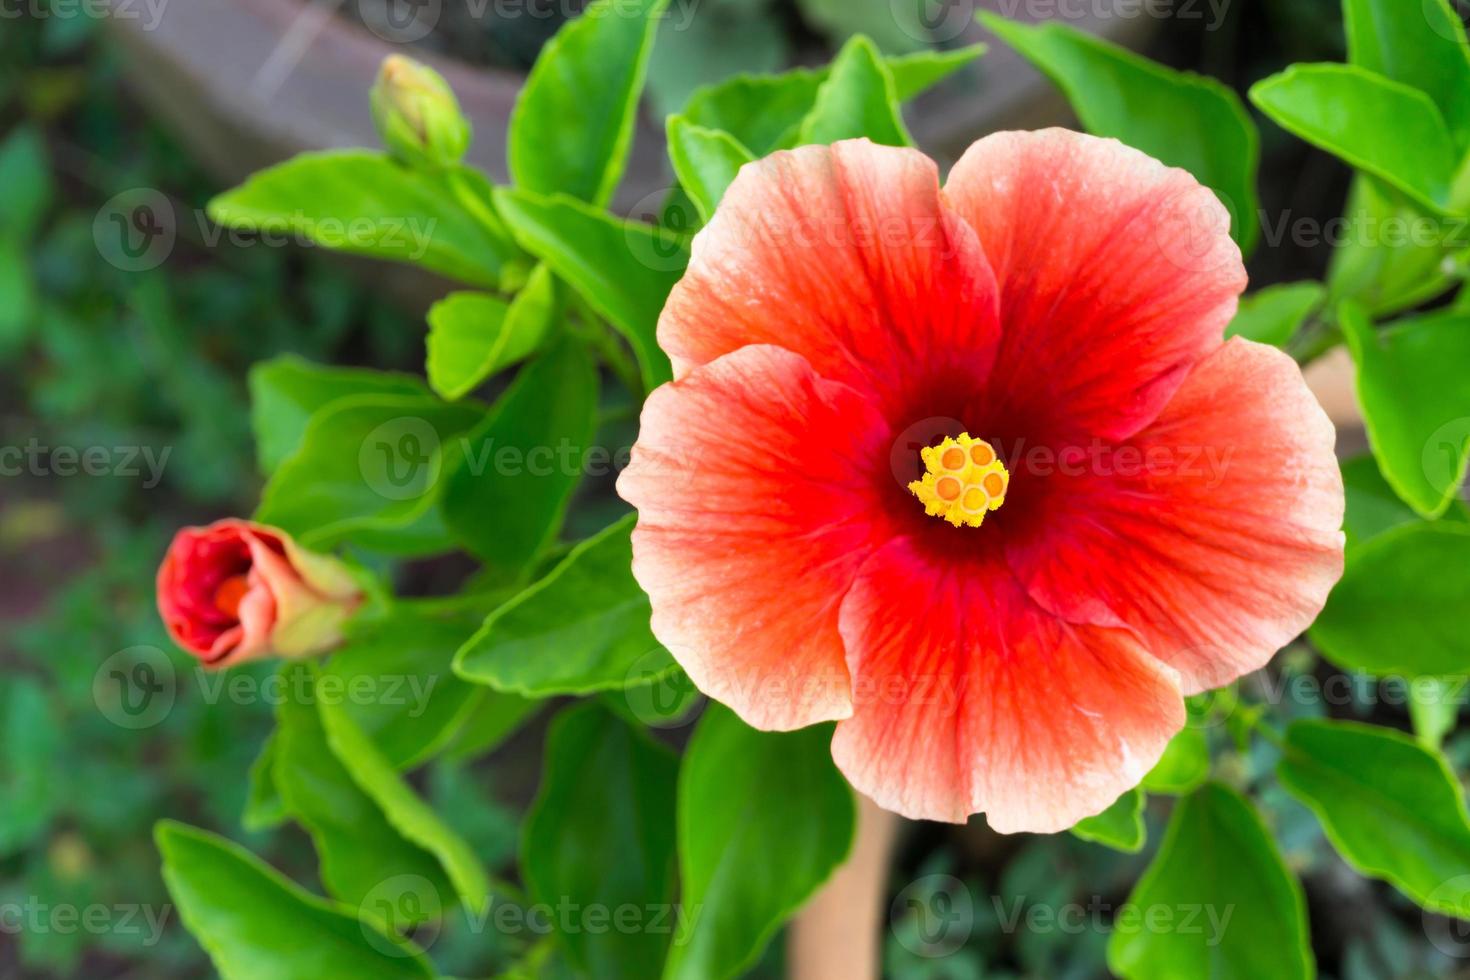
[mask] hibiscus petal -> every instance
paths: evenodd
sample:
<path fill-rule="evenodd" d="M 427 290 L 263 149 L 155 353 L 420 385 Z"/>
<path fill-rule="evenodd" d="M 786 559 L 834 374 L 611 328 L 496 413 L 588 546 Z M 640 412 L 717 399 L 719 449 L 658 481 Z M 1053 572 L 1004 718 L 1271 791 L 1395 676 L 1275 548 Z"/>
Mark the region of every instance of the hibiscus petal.
<path fill-rule="evenodd" d="M 875 465 L 886 465 L 889 430 L 877 412 L 854 389 L 820 378 L 802 357 L 777 347 L 749 346 L 721 358 L 652 393 L 643 407 L 640 438 L 618 483 L 619 493 L 640 511 L 633 537 L 633 572 L 652 602 L 652 630 L 701 690 L 723 702 L 757 728 L 786 730 L 848 715 L 850 709 L 848 676 L 836 622 L 840 601 L 873 543 Z"/>
<path fill-rule="evenodd" d="M 1007 542 L 1010 562 L 1038 602 L 1067 617 L 1095 622 L 1122 621 L 1137 631 L 1153 655 L 1180 671 L 1187 694 L 1216 687 L 1259 667 L 1314 620 L 1343 569 L 1343 486 L 1333 452 L 1335 429 L 1309 391 L 1291 357 L 1274 348 L 1237 338 L 1226 343 L 1195 369 L 1155 422 L 1124 446 L 1093 457 L 1071 478 L 1058 474 L 1040 511 L 1047 515 Z"/>
<path fill-rule="evenodd" d="M 924 551 L 913 539 L 900 537 L 868 560 L 841 608 L 841 627 L 853 680 L 853 717 L 838 724 L 833 744 L 834 759 L 853 785 L 884 808 L 914 818 L 960 822 L 979 811 L 998 832 L 1056 832 L 1106 808 L 1147 773 L 1184 721 L 1183 701 L 1173 671 L 1150 658 L 1128 630 L 1065 623 L 1032 602 L 998 557 L 977 562 Z"/>
<path fill-rule="evenodd" d="M 709 225 L 696 238 L 688 271 L 673 291 L 658 325 L 659 344 L 672 357 L 676 377 L 746 344 L 775 344 L 804 355 L 820 375 L 880 393 L 889 404 L 906 404 L 946 361 L 982 378 L 992 358 L 998 330 L 994 279 L 973 230 L 943 203 L 935 163 L 917 151 L 856 140 L 779 152 L 742 168 Z"/>
<path fill-rule="evenodd" d="M 1238 249 L 1228 235 L 1229 214 L 1215 196 L 1185 171 L 1171 168 L 1118 142 L 1059 129 L 994 134 L 974 143 L 952 170 L 944 190 L 953 206 L 976 229 L 999 283 L 1003 331 L 988 394 L 995 416 L 1050 420 L 1032 432 L 1081 432 L 1114 438 L 1128 437 L 1157 415 L 1194 363 L 1219 344 L 1247 280 Z"/>

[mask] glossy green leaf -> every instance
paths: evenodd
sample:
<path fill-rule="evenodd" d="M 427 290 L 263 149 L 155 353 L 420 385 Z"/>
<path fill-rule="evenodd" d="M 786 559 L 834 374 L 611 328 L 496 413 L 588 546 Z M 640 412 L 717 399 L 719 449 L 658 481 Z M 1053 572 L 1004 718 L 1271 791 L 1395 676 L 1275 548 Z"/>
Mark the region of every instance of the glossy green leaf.
<path fill-rule="evenodd" d="M 1341 462 L 1346 504 L 1344 528 L 1349 550 L 1392 528 L 1407 524 L 1419 523 L 1421 519 L 1392 489 L 1383 477 L 1376 462 L 1371 455 L 1362 455 Z M 1441 520 L 1463 523 L 1470 521 L 1470 512 L 1462 501 L 1455 500 L 1442 516 Z"/>
<path fill-rule="evenodd" d="M 1182 977 L 1208 977 L 1218 980 L 1302 980 L 1315 975 L 1307 933 L 1305 901 L 1300 886 L 1285 865 L 1258 814 L 1245 799 L 1221 784 L 1209 783 L 1177 803 L 1160 849 L 1114 922 L 1107 953 L 1108 967 L 1125 980 L 1177 980 Z"/>
<path fill-rule="evenodd" d="M 320 697 L 319 713 L 328 744 L 362 791 L 375 803 L 389 825 L 408 841 L 436 858 L 455 892 L 469 909 L 483 911 L 489 908 L 492 893 L 489 878 L 470 845 L 443 821 L 399 776 L 393 764 L 355 723 L 340 701 Z"/>
<path fill-rule="evenodd" d="M 350 396 L 383 394 L 428 397 L 428 392 L 421 381 L 406 374 L 321 365 L 287 354 L 256 364 L 250 371 L 251 420 L 260 470 L 268 476 L 298 448 L 312 416 L 336 400 Z"/>
<path fill-rule="evenodd" d="M 424 918 L 437 917 L 454 892 L 436 857 L 408 840 L 390 823 L 377 803 L 364 791 L 331 748 L 319 710 L 315 671 L 311 664 L 297 663 L 285 665 L 281 672 L 282 699 L 278 705 L 274 757 L 274 778 L 287 812 L 309 832 L 319 857 L 321 882 L 332 896 L 356 908 L 370 907 L 387 882 L 409 875 L 428 883 L 418 915 Z"/>
<path fill-rule="evenodd" d="M 1394 313 L 1417 305 L 1446 291 L 1454 283 L 1444 267 L 1446 255 L 1464 245 L 1455 220 L 1432 217 L 1410 203 L 1404 196 L 1379 184 L 1375 179 L 1358 174 L 1354 177 L 1344 211 L 1348 232 L 1335 242 L 1329 266 L 1328 283 L 1334 305 L 1347 298 L 1359 303 L 1375 316 Z"/>
<path fill-rule="evenodd" d="M 1470 361 L 1470 314 L 1449 309 L 1402 320 L 1377 331 L 1358 308 L 1344 304 L 1339 318 L 1357 369 L 1356 389 L 1373 451 L 1386 480 L 1420 515 L 1436 516 L 1446 511 L 1465 478 L 1470 452 L 1470 375 L 1461 368 Z"/>
<path fill-rule="evenodd" d="M 280 464 L 263 491 L 255 519 L 295 534 L 304 545 L 324 551 L 344 541 L 395 553 L 430 553 L 449 549 L 453 542 L 436 508 L 446 474 L 464 453 L 459 436 L 482 419 L 484 409 L 466 404 L 446 404 L 433 397 L 361 395 L 336 400 L 312 417 L 296 451 Z"/>
<path fill-rule="evenodd" d="M 460 725 L 476 710 L 483 692 L 459 679 L 450 668 L 454 652 L 478 626 L 478 617 L 470 615 L 434 615 L 400 602 L 383 616 L 371 619 L 360 617 L 350 624 L 345 642 L 320 670 L 319 686 L 335 691 L 362 693 L 340 699 L 344 709 L 398 771 L 414 768 L 429 758 L 454 738 Z"/>
<path fill-rule="evenodd" d="M 505 580 L 515 580 L 557 535 L 568 502 L 581 477 L 584 457 L 595 433 L 599 381 L 590 355 L 581 343 L 565 337 L 524 368 L 481 424 L 465 436 L 462 456 L 446 476 L 442 506 L 444 518 L 460 543 L 484 562 L 491 574 Z"/>
<path fill-rule="evenodd" d="M 469 284 L 491 287 L 498 285 L 502 270 L 521 256 L 495 217 L 487 183 L 481 175 L 462 169 L 431 172 L 407 168 L 381 153 L 358 150 L 336 150 L 305 154 L 256 173 L 238 187 L 214 198 L 208 205 L 209 218 L 226 227 L 278 237 L 298 236 L 322 247 L 360 255 L 414 264 Z"/>
<path fill-rule="evenodd" d="M 742 166 L 753 160 L 752 154 L 733 137 L 721 131 L 713 130 L 691 123 L 683 115 L 668 118 L 667 139 L 670 158 L 681 186 L 693 201 L 702 219 L 707 222 L 713 214 L 716 206 Z"/>
<path fill-rule="evenodd" d="M 1424 92 L 1436 103 L 1459 147 L 1470 143 L 1470 47 L 1461 18 L 1446 0 L 1416 0 L 1411 13 L 1401 0 L 1344 0 L 1343 9 L 1350 62 Z"/>
<path fill-rule="evenodd" d="M 1169 165 L 1185 168 L 1219 196 L 1232 215 L 1232 235 L 1248 255 L 1259 233 L 1256 176 L 1259 154 L 1257 129 L 1233 91 L 1215 80 L 1191 73 L 1174 71 L 1061 23 L 1051 22 L 1031 27 L 982 11 L 980 20 L 1060 86 L 1085 128 L 1095 135 L 1114 137 Z"/>
<path fill-rule="evenodd" d="M 1311 313 L 1320 307 L 1325 296 L 1325 289 L 1321 284 L 1309 281 L 1271 286 L 1242 298 L 1237 314 L 1227 328 L 1226 337 L 1240 336 L 1250 340 L 1283 348 Z"/>
<path fill-rule="evenodd" d="M 167 819 L 156 824 L 155 839 L 163 860 L 163 877 L 185 927 L 197 938 L 223 980 L 320 980 L 325 977 L 348 976 L 365 980 L 402 980 L 434 977 L 434 970 L 420 949 L 353 915 L 350 910 L 306 892 L 234 842 Z"/>
<path fill-rule="evenodd" d="M 798 139 L 801 144 L 828 144 L 842 140 L 866 137 L 879 144 L 895 146 L 910 146 L 913 142 L 901 118 L 895 82 L 873 43 L 864 37 L 858 35 L 846 43 L 833 61 L 828 76 L 818 89 L 812 107 L 801 123 Z"/>
<path fill-rule="evenodd" d="M 658 346 L 655 334 L 657 320 L 672 287 L 682 275 L 688 260 L 688 241 L 639 222 L 623 221 L 562 195 L 548 198 L 523 192 L 504 191 L 497 194 L 497 202 L 520 243 L 570 285 L 627 339 L 638 359 L 647 387 L 653 388 L 672 377 L 667 357 Z"/>
<path fill-rule="evenodd" d="M 1143 819 L 1143 810 L 1146 798 L 1141 789 L 1135 788 L 1126 792 L 1101 813 L 1077 822 L 1071 829 L 1071 833 L 1078 838 L 1127 853 L 1136 853 L 1141 850 L 1146 840 L 1146 831 Z"/>
<path fill-rule="evenodd" d="M 677 915 L 658 911 L 673 901 L 675 845 L 674 832 L 677 761 L 671 752 L 591 701 L 564 710 L 553 722 L 547 735 L 541 788 L 524 825 L 521 858 L 522 871 L 533 900 L 555 906 L 568 903 L 610 917 L 631 906 L 638 910 L 640 928 L 591 930 L 583 920 L 555 933 L 562 950 L 579 973 L 598 980 L 658 977 L 670 941 L 681 926 Z"/>
<path fill-rule="evenodd" d="M 1150 793 L 1169 795 L 1182 795 L 1193 791 L 1208 778 L 1210 763 L 1209 748 L 1205 730 L 1195 725 L 1193 721 L 1171 739 L 1159 761 L 1142 780 L 1142 787 Z"/>
<path fill-rule="evenodd" d="M 462 647 L 455 660 L 455 670 L 463 677 L 505 691 L 536 697 L 620 689 L 632 683 L 645 683 L 648 670 L 673 669 L 674 663 L 650 631 L 651 604 L 631 572 L 632 550 L 630 536 L 636 517 L 631 515 L 578 545 L 550 574 L 490 614 L 479 631 Z"/>
<path fill-rule="evenodd" d="M 553 279 L 545 265 L 538 265 L 524 289 L 509 303 L 486 293 L 456 292 L 433 304 L 428 314 L 426 371 L 430 385 L 442 397 L 451 401 L 463 397 L 489 377 L 529 357 L 540 346 L 552 324 L 555 299 Z"/>
<path fill-rule="evenodd" d="M 683 908 L 701 910 L 691 932 L 673 946 L 664 973 L 665 980 L 717 980 L 740 975 L 754 962 L 779 927 L 846 858 L 854 836 L 855 814 L 852 791 L 831 760 L 831 726 L 821 725 L 787 733 L 760 732 L 749 727 L 727 708 L 712 702 L 701 719 L 683 761 L 678 788 L 678 829 Z"/>
<path fill-rule="evenodd" d="M 596 0 L 578 17 L 568 22 L 542 50 L 519 95 L 510 119 L 508 159 L 511 176 L 518 187 L 543 194 L 563 193 L 601 207 L 610 200 L 625 167 L 657 23 L 669 0 Z"/>
<path fill-rule="evenodd" d="M 1449 207 L 1450 189 L 1460 157 L 1441 116 L 1431 99 L 1419 90 L 1354 66 L 1335 64 L 1298 64 L 1256 83 L 1250 90 L 1251 101 L 1281 127 L 1404 193 L 1420 205 L 1441 213 Z"/>
<path fill-rule="evenodd" d="M 1336 850 L 1360 873 L 1389 882 L 1419 905 L 1440 913 L 1470 920 L 1470 819 L 1458 780 L 1443 757 L 1402 734 L 1382 727 L 1350 722 L 1308 720 L 1294 723 L 1288 730 L 1277 773 L 1286 789 L 1315 813 Z"/>
<path fill-rule="evenodd" d="M 758 158 L 777 149 L 796 145 L 800 126 L 815 102 L 819 88 L 829 76 L 830 66 L 815 69 L 796 69 L 773 75 L 740 75 L 698 90 L 689 100 L 682 115 L 692 124 L 728 133 Z M 894 80 L 895 93 L 900 102 L 909 100 L 971 63 L 985 51 L 985 45 L 975 45 L 950 51 L 923 51 L 884 60 Z"/>
<path fill-rule="evenodd" d="M 1470 663 L 1470 632 L 1465 631 L 1463 610 L 1470 607 L 1470 527 L 1458 522 L 1418 523 L 1393 528 L 1354 548 L 1344 574 L 1309 633 L 1312 642 L 1338 667 L 1377 675 L 1444 676 L 1463 674 Z"/>

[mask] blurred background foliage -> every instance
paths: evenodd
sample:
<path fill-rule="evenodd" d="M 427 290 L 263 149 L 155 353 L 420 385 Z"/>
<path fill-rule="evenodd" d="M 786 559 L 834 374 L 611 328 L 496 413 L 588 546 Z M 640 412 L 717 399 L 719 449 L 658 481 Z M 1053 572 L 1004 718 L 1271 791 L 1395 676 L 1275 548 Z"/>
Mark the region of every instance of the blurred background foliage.
<path fill-rule="evenodd" d="M 0 905 L 167 905 L 149 827 L 162 813 L 235 836 L 299 881 L 312 884 L 316 864 L 305 836 L 293 829 L 240 831 L 252 760 L 271 723 L 269 704 L 214 706 L 190 683 L 162 724 L 137 731 L 119 727 L 98 711 L 92 692 L 99 664 L 115 651 L 146 644 L 168 652 L 181 676 L 192 677 L 191 663 L 167 643 L 153 608 L 152 574 L 173 527 L 251 509 L 260 491 L 251 451 L 244 380 L 250 364 L 286 351 L 332 363 L 418 370 L 423 344 L 420 318 L 375 297 L 348 268 L 307 250 L 239 246 L 209 237 L 202 206 L 220 189 L 128 98 L 115 53 L 96 21 L 74 16 L 25 16 L 0 25 L 0 446 L 143 447 L 170 454 L 157 487 L 138 477 L 5 476 L 0 484 L 0 671 Z M 1064 836 L 1001 838 L 983 831 L 925 825 L 911 831 L 892 881 L 894 926 L 887 938 L 886 971 L 899 980 L 1098 977 L 1107 934 L 1091 920 L 1082 932 L 1015 929 L 1006 922 L 1024 906 L 1123 901 L 1162 835 L 1160 814 L 1150 813 L 1148 849 L 1129 856 Z M 1325 974 L 1355 980 L 1448 976 L 1455 965 L 1426 941 L 1421 912 L 1386 885 L 1357 877 L 1327 847 L 1312 815 L 1273 785 L 1263 791 L 1290 863 L 1305 876 L 1318 962 Z M 658 49 L 650 98 L 660 115 L 713 73 L 777 68 L 806 46 L 862 28 L 891 50 L 905 41 L 873 24 L 840 21 L 832 1 L 717 0 L 697 11 L 709 28 Z M 1239 91 L 1290 61 L 1342 60 L 1342 30 L 1337 0 L 1255 0 L 1229 4 L 1221 30 L 1205 31 L 1199 21 L 1167 20 L 1148 53 L 1167 64 L 1216 76 Z M 0 929 L 0 977 L 193 977 L 208 973 L 202 954 L 170 914 L 162 942 L 148 943 L 148 929 Z M 521 783 L 534 780 L 536 752 L 521 772 L 501 775 L 447 761 L 432 768 L 424 790 L 484 854 L 511 861 Z M 113 195 L 138 187 L 161 189 L 179 213 L 179 243 L 168 262 L 150 273 L 124 272 L 103 260 L 92 225 Z M 1328 218 L 1339 212 L 1349 179 L 1344 165 L 1265 125 L 1262 208 Z M 925 956 L 927 895 L 954 879 L 976 896 L 974 928 L 963 945 L 943 956 Z M 527 19 L 533 35 L 489 37 L 470 28 L 438 36 L 442 49 L 489 64 L 524 68 L 557 23 Z M 1328 250 L 1288 245 L 1258 250 L 1252 270 L 1256 284 L 1324 274 Z M 451 968 L 469 973 L 499 962 L 481 936 L 455 935 L 452 923 L 435 952 Z M 1275 750 L 1261 742 L 1228 758 L 1246 784 L 1271 771 Z M 1403 706 L 1383 704 L 1370 688 L 1350 712 L 1407 728 Z M 1279 683 L 1300 669 L 1329 670 L 1288 653 L 1279 659 Z M 1462 732 L 1446 748 L 1459 769 L 1470 763 L 1470 742 Z M 762 970 L 780 966 L 777 943 Z M 1209 737 L 1231 744 L 1223 726 Z"/>

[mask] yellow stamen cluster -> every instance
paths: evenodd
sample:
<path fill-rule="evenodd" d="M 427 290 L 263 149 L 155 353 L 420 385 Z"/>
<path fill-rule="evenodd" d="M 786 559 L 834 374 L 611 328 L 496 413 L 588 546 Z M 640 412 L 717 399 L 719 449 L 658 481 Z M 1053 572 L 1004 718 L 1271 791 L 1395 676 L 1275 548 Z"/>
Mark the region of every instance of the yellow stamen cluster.
<path fill-rule="evenodd" d="M 937 445 L 920 450 L 927 471 L 921 479 L 911 482 L 908 487 L 924 505 L 927 515 L 940 517 L 955 526 L 980 527 L 987 513 L 1000 507 L 1004 501 L 1010 475 L 990 444 L 963 433 L 958 437 L 947 437 Z"/>

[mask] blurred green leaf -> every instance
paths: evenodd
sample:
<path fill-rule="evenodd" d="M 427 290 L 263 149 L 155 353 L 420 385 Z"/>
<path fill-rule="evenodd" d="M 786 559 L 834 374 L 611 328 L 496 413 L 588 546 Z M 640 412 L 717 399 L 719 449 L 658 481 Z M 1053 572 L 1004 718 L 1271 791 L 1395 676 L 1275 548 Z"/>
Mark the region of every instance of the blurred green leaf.
<path fill-rule="evenodd" d="M 1209 783 L 1177 803 L 1160 849 L 1127 901 L 1134 910 L 1128 923 L 1115 919 L 1107 953 L 1108 967 L 1125 980 L 1177 980 L 1181 977 L 1208 977 L 1220 980 L 1297 980 L 1314 976 L 1312 952 L 1308 943 L 1305 902 L 1300 886 L 1284 864 L 1258 814 L 1245 799 L 1219 783 Z M 1194 928 L 1183 928 L 1182 916 L 1190 916 Z"/>
<path fill-rule="evenodd" d="M 1059 22 L 1030 26 L 982 11 L 980 21 L 1040 69 L 1061 88 L 1086 129 L 1095 135 L 1114 137 L 1169 165 L 1186 169 L 1218 195 L 1232 215 L 1232 234 L 1246 255 L 1253 249 L 1259 230 L 1256 178 L 1259 154 L 1257 129 L 1234 92 L 1216 80 L 1191 73 L 1174 71 Z"/>
<path fill-rule="evenodd" d="M 465 449 L 460 436 L 484 418 L 483 409 L 464 403 L 446 404 L 433 397 L 384 395 L 351 396 L 336 400 L 311 417 L 298 449 L 276 469 L 263 491 L 255 519 L 295 534 L 304 545 L 324 551 L 345 540 L 397 554 L 431 553 L 450 549 L 453 540 L 435 505 Z"/>
<path fill-rule="evenodd" d="M 566 709 L 554 720 L 547 735 L 541 788 L 522 829 L 521 867 L 533 900 L 554 907 L 568 903 L 604 917 L 634 906 L 642 917 L 635 928 L 593 930 L 586 921 L 575 921 L 555 934 L 572 965 L 582 974 L 600 980 L 658 977 L 670 939 L 683 927 L 681 914 L 669 911 L 674 895 L 676 759 L 672 753 L 591 701 Z"/>
<path fill-rule="evenodd" d="M 57 802 L 59 783 L 57 776 L 58 755 L 62 744 L 57 717 L 46 690 L 33 678 L 22 676 L 11 680 L 0 697 L 3 713 L 0 717 L 0 732 L 4 733 L 0 747 L 0 830 L 0 858 L 26 846 L 47 829 Z"/>
<path fill-rule="evenodd" d="M 489 377 L 527 358 L 539 347 L 551 327 L 555 304 L 554 284 L 547 266 L 538 265 L 524 289 L 509 303 L 485 293 L 456 292 L 435 303 L 429 312 L 426 369 L 430 385 L 442 397 L 451 401 L 461 398 Z"/>
<path fill-rule="evenodd" d="M 750 152 L 729 134 L 695 125 L 682 116 L 671 116 L 667 124 L 667 141 L 670 158 L 681 186 L 693 201 L 702 219 L 707 222 L 713 214 L 716 206 L 742 166 L 754 159 Z"/>
<path fill-rule="evenodd" d="M 1415 738 L 1428 748 L 1436 751 L 1440 749 L 1446 736 L 1454 731 L 1458 722 L 1461 692 L 1465 689 L 1465 676 L 1454 678 L 1418 678 L 1408 686 L 1408 709 Z"/>
<path fill-rule="evenodd" d="M 1242 298 L 1238 312 L 1226 330 L 1225 337 L 1239 336 L 1258 342 L 1282 348 L 1293 337 L 1309 315 L 1321 306 L 1326 290 L 1320 283 L 1308 281 L 1267 287 Z"/>
<path fill-rule="evenodd" d="M 254 365 L 250 370 L 251 422 L 260 470 L 268 476 L 298 448 L 312 417 L 334 401 L 353 395 L 385 394 L 427 397 L 428 392 L 418 379 L 399 373 L 319 365 L 293 355 L 287 354 Z"/>
<path fill-rule="evenodd" d="M 836 45 L 847 41 L 855 35 L 867 35 L 879 50 L 891 54 L 917 51 L 928 47 L 929 35 L 920 16 L 920 0 L 890 0 L 886 3 L 854 4 L 847 0 L 797 0 L 797 5 L 806 21 L 829 38 Z"/>
<path fill-rule="evenodd" d="M 1470 607 L 1470 527 L 1458 522 L 1418 523 L 1393 528 L 1354 548 L 1344 574 L 1309 633 L 1312 642 L 1338 667 L 1377 675 L 1444 676 L 1463 674 L 1470 661 L 1470 634 L 1464 629 L 1463 610 Z"/>
<path fill-rule="evenodd" d="M 1421 90 L 1436 103 L 1459 147 L 1470 143 L 1470 48 L 1460 16 L 1446 0 L 1417 0 L 1416 8 L 1411 14 L 1402 3 L 1394 0 L 1344 0 L 1343 9 L 1350 63 Z"/>
<path fill-rule="evenodd" d="M 1158 763 L 1145 776 L 1141 785 L 1147 792 L 1165 795 L 1182 795 L 1193 791 L 1208 778 L 1210 763 L 1209 747 L 1204 729 L 1197 727 L 1192 720 L 1171 739 Z"/>
<path fill-rule="evenodd" d="M 1425 93 L 1355 66 L 1336 64 L 1296 64 L 1251 86 L 1250 99 L 1282 128 L 1406 194 L 1418 204 L 1443 214 L 1451 208 L 1450 190 L 1460 158 L 1438 109 Z"/>
<path fill-rule="evenodd" d="M 496 287 L 504 267 L 518 259 L 518 253 L 495 217 L 488 183 L 478 174 L 463 168 L 432 172 L 407 168 L 381 153 L 358 150 L 337 150 L 304 154 L 252 175 L 243 184 L 214 198 L 207 207 L 210 218 L 221 225 L 275 237 L 298 235 L 325 248 L 421 266 L 471 285 Z"/>
<path fill-rule="evenodd" d="M 1403 195 L 1360 173 L 1354 177 L 1344 211 L 1348 231 L 1333 248 L 1329 266 L 1328 283 L 1334 305 L 1348 298 L 1360 303 L 1374 316 L 1390 314 L 1413 307 L 1446 291 L 1454 283 L 1445 267 L 1446 255 L 1467 245 L 1454 220 L 1434 217 L 1407 201 Z"/>
<path fill-rule="evenodd" d="M 1142 814 L 1146 795 L 1137 787 L 1126 792 L 1101 813 L 1078 821 L 1071 829 L 1072 834 L 1083 840 L 1100 844 L 1125 853 L 1136 853 L 1141 850 L 1146 840 L 1146 832 Z"/>
<path fill-rule="evenodd" d="M 241 818 L 242 827 L 249 832 L 257 832 L 273 828 L 285 822 L 289 817 L 275 782 L 275 737 L 273 733 L 263 743 L 249 773 L 249 787 L 246 806 Z"/>
<path fill-rule="evenodd" d="M 509 123 L 509 169 L 516 187 L 544 194 L 563 193 L 601 208 L 609 201 L 620 180 L 631 144 L 638 104 L 659 19 L 669 0 L 598 0 L 565 26 L 542 50 L 519 95 Z"/>
<path fill-rule="evenodd" d="M 1398 494 L 1420 514 L 1431 517 L 1444 513 L 1464 481 L 1470 450 L 1470 376 L 1461 366 L 1470 362 L 1470 313 L 1447 310 L 1401 320 L 1377 330 L 1356 306 L 1345 303 L 1338 316 L 1357 370 L 1356 391 L 1373 451 L 1385 478 Z"/>
<path fill-rule="evenodd" d="M 650 389 L 672 378 L 670 366 L 655 337 L 656 324 L 670 290 L 682 274 L 688 259 L 688 243 L 682 238 L 639 222 L 622 221 L 561 194 L 549 198 L 518 191 L 499 191 L 496 201 L 521 244 L 576 290 L 588 304 L 622 333 L 637 355 L 646 386 Z"/>
<path fill-rule="evenodd" d="M 167 819 L 156 824 L 155 838 L 163 859 L 163 875 L 184 924 L 203 946 L 223 980 L 256 980 L 262 976 L 280 980 L 320 980 L 325 977 L 348 976 L 367 980 L 434 977 L 434 971 L 420 949 L 353 915 L 350 910 L 306 892 L 233 842 Z"/>
<path fill-rule="evenodd" d="M 1392 489 L 1382 476 L 1377 463 L 1371 455 L 1360 455 L 1340 463 L 1344 483 L 1346 506 L 1344 529 L 1349 551 L 1387 530 L 1406 524 L 1419 523 L 1421 519 Z M 1461 501 L 1455 500 L 1442 516 L 1442 520 L 1464 523 L 1470 520 L 1470 512 Z"/>
<path fill-rule="evenodd" d="M 674 662 L 652 634 L 649 625 L 651 610 L 648 598 L 633 577 L 630 534 L 636 518 L 632 515 L 579 544 L 551 573 L 490 614 L 479 631 L 458 651 L 454 666 L 459 676 L 505 691 L 536 698 L 617 689 L 646 680 L 647 673 L 673 670 Z M 643 669 L 635 679 L 635 666 Z"/>
<path fill-rule="evenodd" d="M 27 245 L 40 228 L 41 220 L 54 201 L 55 191 L 50 162 L 40 130 L 30 124 L 13 128 L 0 145 L 0 187 L 5 190 L 0 196 L 0 243 L 7 242 L 14 246 Z"/>
<path fill-rule="evenodd" d="M 756 732 L 724 706 L 711 703 L 701 718 L 683 761 L 678 784 L 678 831 L 683 908 L 701 911 L 690 932 L 672 948 L 664 973 L 665 980 L 722 980 L 741 974 L 752 965 L 780 926 L 845 860 L 852 845 L 856 816 L 852 791 L 831 760 L 831 725 L 820 725 L 788 733 Z"/>
<path fill-rule="evenodd" d="M 525 367 L 479 426 L 465 435 L 463 452 L 445 476 L 443 517 L 459 542 L 504 581 L 516 580 L 557 535 L 571 494 L 581 480 L 585 455 L 595 432 L 599 380 L 589 353 L 579 341 L 565 337 Z"/>
<path fill-rule="evenodd" d="M 1330 840 L 1346 861 L 1362 874 L 1387 881 L 1421 906 L 1443 914 L 1470 920 L 1470 822 L 1460 785 L 1443 757 L 1400 733 L 1377 726 L 1348 722 L 1305 720 L 1290 725 L 1277 773 L 1287 790 L 1316 814 Z"/>
<path fill-rule="evenodd" d="M 813 105 L 801 123 L 797 140 L 803 144 L 829 144 L 841 140 L 865 137 L 879 144 L 895 146 L 911 146 L 913 142 L 902 120 L 894 81 L 871 41 L 864 36 L 856 36 L 846 43 L 833 61 L 827 78 L 818 89 Z"/>
<path fill-rule="evenodd" d="M 20 353 L 36 329 L 38 317 L 38 300 L 30 262 L 22 243 L 0 236 L 0 364 L 4 364 Z"/>
<path fill-rule="evenodd" d="M 675 0 L 661 18 L 648 71 L 648 94 L 656 118 L 662 119 L 679 112 L 693 92 L 703 85 L 714 84 L 740 73 L 777 71 L 790 60 L 791 36 L 780 16 L 771 11 L 772 0 Z"/>
<path fill-rule="evenodd" d="M 437 857 L 405 838 L 385 816 L 379 804 L 360 787 L 330 746 L 321 715 L 314 667 L 297 661 L 281 668 L 282 698 L 277 708 L 278 727 L 275 736 L 275 781 L 287 810 L 310 834 L 320 861 L 320 879 L 330 894 L 353 907 L 370 910 L 396 880 L 410 880 L 423 885 L 415 889 L 417 922 L 438 917 L 454 892 Z"/>

